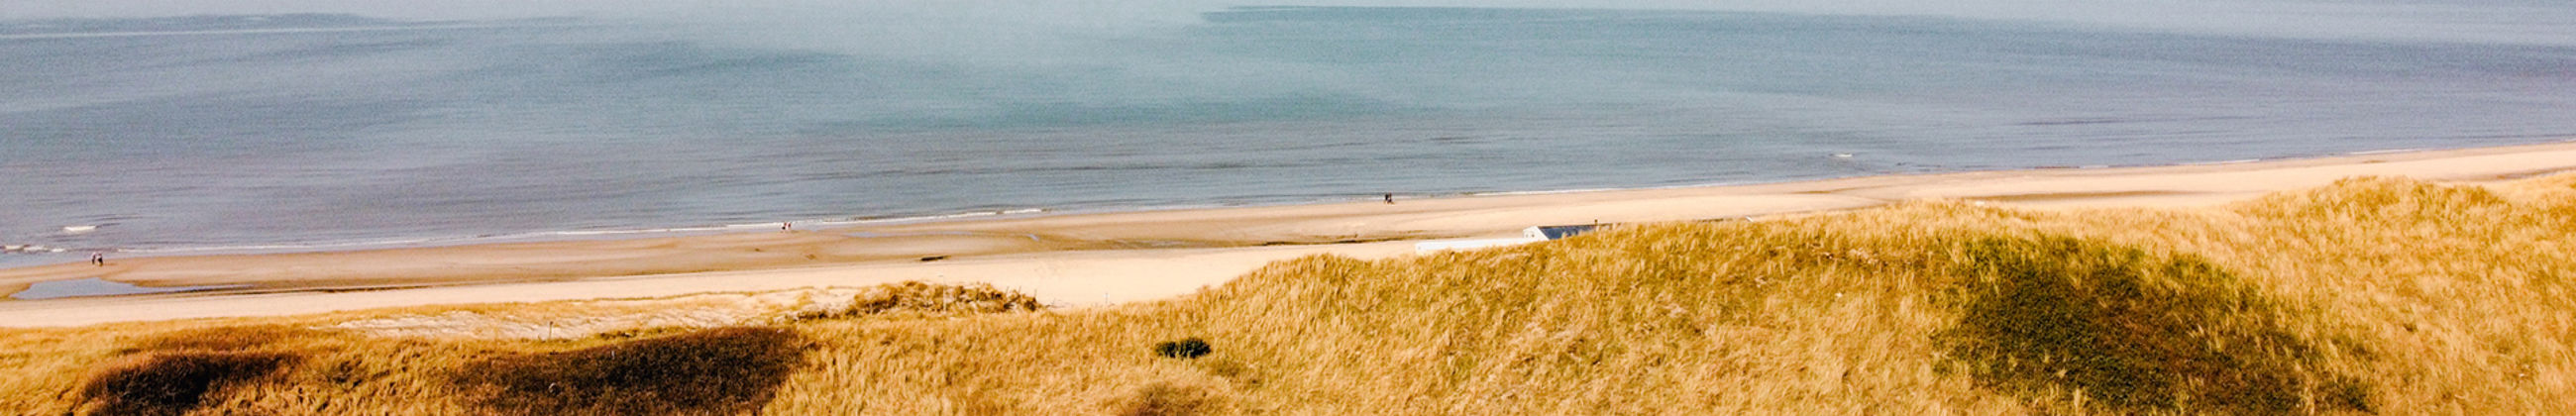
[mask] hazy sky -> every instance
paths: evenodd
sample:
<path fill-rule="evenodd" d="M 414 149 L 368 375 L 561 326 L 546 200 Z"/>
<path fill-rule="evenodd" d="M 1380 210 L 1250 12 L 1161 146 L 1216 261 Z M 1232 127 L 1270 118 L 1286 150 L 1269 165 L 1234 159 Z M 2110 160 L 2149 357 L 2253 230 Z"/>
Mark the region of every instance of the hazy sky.
<path fill-rule="evenodd" d="M 1923 15 L 2040 21 L 2171 30 L 2329 37 L 2360 37 L 2495 41 L 2576 45 L 2576 5 L 2564 0 L 1646 0 L 1288 0 L 1196 1 L 1174 0 L 767 0 L 745 1 L 671 0 L 444 0 L 440 1 L 344 0 L 0 0 L 0 19 L 162 16 L 213 14 L 345 13 L 381 17 L 424 20 L 567 16 L 724 23 L 823 22 L 838 24 L 877 22 L 912 25 L 966 23 L 956 27 L 1077 28 L 1119 28 L 1190 23 L 1201 13 L 1236 5 L 1436 6 L 1732 10 L 1833 14 Z"/>
<path fill-rule="evenodd" d="M 1917 14 L 2011 18 L 2063 18 L 2077 20 L 2102 20 L 2131 15 L 2136 20 L 2178 18 L 2177 14 L 2258 10 L 2276 5 L 2450 3 L 2514 4 L 2547 5 L 2546 0 L 1941 0 L 1293 0 L 1260 1 L 1109 0 L 1033 1 L 1017 0 L 874 0 L 856 1 L 802 0 L 717 1 L 667 0 L 448 0 L 431 2 L 376 0 L 12 0 L 0 3 L 0 18 L 169 16 L 203 14 L 346 13 L 413 19 L 480 19 L 537 16 L 694 16 L 774 10 L 817 12 L 920 14 L 1073 19 L 1156 19 L 1162 15 L 1188 15 L 1235 5 L 1308 5 L 1617 8 L 1788 11 L 1819 13 Z"/>
<path fill-rule="evenodd" d="M 595 16 L 604 17 L 701 16 L 781 10 L 806 12 L 968 16 L 1074 20 L 1099 19 L 1136 20 L 1162 20 L 1171 16 L 1190 16 L 1235 5 L 1313 5 L 1688 9 L 1979 15 L 2027 9 L 2031 5 L 2062 4 L 2066 1 L 2005 0 L 1923 1 L 1871 0 L 1708 0 L 1692 1 L 1658 0 L 1305 0 L 1249 1 L 1117 0 L 1033 1 L 1020 0 L 883 0 L 857 1 L 773 0 L 751 1 L 633 0 L 453 0 L 430 2 L 371 0 L 217 0 L 176 2 L 164 0 L 13 0 L 0 3 L 0 18 L 119 17 L 218 14 L 339 13 L 414 19 L 482 19 L 539 16 Z"/>

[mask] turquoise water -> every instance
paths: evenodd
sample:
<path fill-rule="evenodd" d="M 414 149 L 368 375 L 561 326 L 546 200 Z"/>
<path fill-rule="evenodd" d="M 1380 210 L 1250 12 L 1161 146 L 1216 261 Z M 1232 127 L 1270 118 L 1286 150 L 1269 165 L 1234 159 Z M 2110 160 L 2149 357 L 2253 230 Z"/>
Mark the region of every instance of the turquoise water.
<path fill-rule="evenodd" d="M 1386 191 L 1408 196 L 1780 181 L 1863 175 L 2051 166 L 2136 165 L 2541 142 L 2576 137 L 2576 52 L 2561 21 L 2503 12 L 2408 20 L 2399 36 L 2143 27 L 2064 21 L 1686 11 L 1409 8 L 1236 8 L 1076 35 L 1007 35 L 941 44 L 883 29 L 817 33 L 788 42 L 759 30 L 642 20 L 572 19 L 418 23 L 342 16 L 23 22 L 0 26 L 0 140 L 0 242 L 148 255 L 207 251 L 298 250 L 620 235 L 638 231 L 755 229 L 774 221 L 836 221 L 997 212 L 1112 210 L 1373 199 Z M 2569 6 L 2512 3 L 2493 8 L 2567 14 Z M 0 254 L 0 265 L 81 259 Z M 2362 12 L 2415 17 L 2408 8 Z"/>

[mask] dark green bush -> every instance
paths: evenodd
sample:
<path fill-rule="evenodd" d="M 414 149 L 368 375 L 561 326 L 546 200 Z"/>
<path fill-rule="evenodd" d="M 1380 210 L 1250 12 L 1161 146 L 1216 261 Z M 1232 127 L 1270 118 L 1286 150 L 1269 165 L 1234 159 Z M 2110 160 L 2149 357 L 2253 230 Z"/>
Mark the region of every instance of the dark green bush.
<path fill-rule="evenodd" d="M 1212 352 L 1212 347 L 1202 339 L 1195 337 L 1191 337 L 1180 340 L 1158 343 L 1154 348 L 1155 353 L 1163 357 L 1173 358 L 1192 359 L 1206 355 Z"/>

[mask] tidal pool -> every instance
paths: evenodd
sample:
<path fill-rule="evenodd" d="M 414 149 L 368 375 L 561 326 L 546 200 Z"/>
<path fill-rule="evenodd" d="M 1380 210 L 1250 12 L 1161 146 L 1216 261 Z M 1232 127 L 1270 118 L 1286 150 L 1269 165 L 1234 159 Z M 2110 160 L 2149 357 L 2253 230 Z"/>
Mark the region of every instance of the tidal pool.
<path fill-rule="evenodd" d="M 109 281 L 98 278 L 49 281 L 32 283 L 27 289 L 11 295 L 12 299 L 33 300 L 75 297 L 125 295 L 165 293 L 241 288 L 248 285 L 179 286 L 171 287 L 146 287 L 120 282 Z"/>

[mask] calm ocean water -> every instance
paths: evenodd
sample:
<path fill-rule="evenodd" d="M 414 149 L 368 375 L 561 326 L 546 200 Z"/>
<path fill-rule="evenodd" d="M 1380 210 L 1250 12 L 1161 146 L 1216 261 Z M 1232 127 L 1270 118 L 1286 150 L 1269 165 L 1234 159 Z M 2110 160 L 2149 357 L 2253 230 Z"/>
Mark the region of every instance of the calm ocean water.
<path fill-rule="evenodd" d="M 554 20 L 413 24 L 328 15 L 0 24 L 0 216 L 0 243 L 152 253 L 262 249 L 289 250 L 578 237 L 606 232 L 797 221 L 833 221 L 1032 209 L 1075 211 L 1353 200 L 1390 192 L 1413 196 L 1776 181 L 1881 174 L 2056 166 L 2159 164 L 2541 142 L 2576 137 L 2576 50 L 2563 20 L 2517 12 L 2407 19 L 2410 36 L 2373 37 L 2154 29 L 2033 21 L 1715 12 L 1368 8 L 1250 8 L 1213 11 L 1195 20 L 1073 36 L 876 48 L 868 30 L 807 44 L 743 41 L 727 29 L 609 20 Z M 79 257 L 0 255 L 0 267 Z M 2515 5 L 2567 17 L 2572 5 Z"/>

